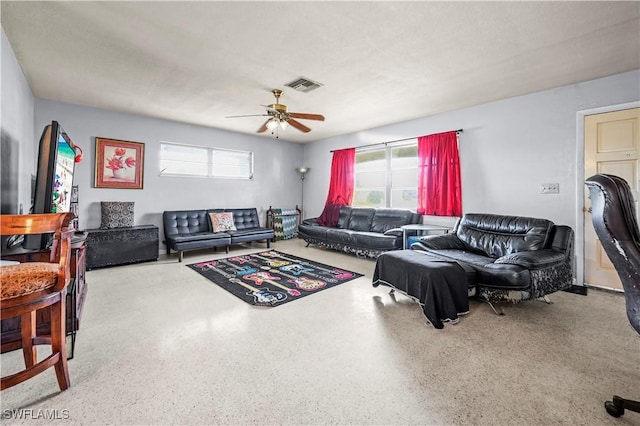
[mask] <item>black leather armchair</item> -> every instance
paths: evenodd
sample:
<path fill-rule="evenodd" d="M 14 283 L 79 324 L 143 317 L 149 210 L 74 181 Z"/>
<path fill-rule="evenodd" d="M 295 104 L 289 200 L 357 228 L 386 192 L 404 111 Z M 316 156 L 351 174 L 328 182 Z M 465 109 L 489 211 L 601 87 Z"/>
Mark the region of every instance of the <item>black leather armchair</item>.
<path fill-rule="evenodd" d="M 425 237 L 411 246 L 411 250 L 422 250 L 438 257 L 450 259 L 469 265 L 476 270 L 477 284 L 476 296 L 481 300 L 488 302 L 497 313 L 502 313 L 499 307 L 493 306 L 494 302 L 516 302 L 544 297 L 548 294 L 570 287 L 573 280 L 573 242 L 574 234 L 572 228 L 562 225 L 556 225 L 547 219 L 487 214 L 468 213 L 457 223 L 452 233 Z"/>
<path fill-rule="evenodd" d="M 598 174 L 587 179 L 586 184 L 589 190 L 592 206 L 592 220 L 594 228 L 602 246 L 615 268 L 621 280 L 624 289 L 627 317 L 634 330 L 640 334 L 640 234 L 632 192 L 627 182 L 618 176 Z M 612 401 L 605 402 L 605 408 L 612 417 L 621 417 L 626 409 L 640 413 L 640 402 L 613 396 Z"/>

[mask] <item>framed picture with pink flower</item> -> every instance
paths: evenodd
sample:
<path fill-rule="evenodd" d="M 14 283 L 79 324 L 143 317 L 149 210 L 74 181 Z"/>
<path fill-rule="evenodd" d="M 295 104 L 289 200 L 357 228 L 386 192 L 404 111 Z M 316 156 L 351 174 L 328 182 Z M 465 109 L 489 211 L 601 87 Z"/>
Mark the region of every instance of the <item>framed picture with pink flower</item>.
<path fill-rule="evenodd" d="M 144 143 L 133 142 L 96 137 L 96 155 L 95 188 L 104 188 L 143 189 L 144 162 Z"/>

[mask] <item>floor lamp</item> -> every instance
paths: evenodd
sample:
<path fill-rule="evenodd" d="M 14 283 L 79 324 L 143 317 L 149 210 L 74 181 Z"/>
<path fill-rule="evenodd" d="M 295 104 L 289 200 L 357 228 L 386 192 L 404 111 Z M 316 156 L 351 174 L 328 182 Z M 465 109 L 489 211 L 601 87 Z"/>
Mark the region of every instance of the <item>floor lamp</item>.
<path fill-rule="evenodd" d="M 301 200 L 301 220 L 304 219 L 304 184 L 305 174 L 309 172 L 310 168 L 306 167 L 300 167 L 296 168 L 296 170 L 300 175 L 301 181 L 302 179 Z"/>

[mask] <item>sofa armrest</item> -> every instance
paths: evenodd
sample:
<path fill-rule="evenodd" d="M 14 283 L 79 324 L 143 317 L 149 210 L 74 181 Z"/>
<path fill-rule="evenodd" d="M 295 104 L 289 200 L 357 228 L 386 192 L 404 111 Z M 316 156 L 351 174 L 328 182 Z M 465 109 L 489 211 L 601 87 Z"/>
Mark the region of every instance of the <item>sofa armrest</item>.
<path fill-rule="evenodd" d="M 545 249 L 541 250 L 536 250 L 513 253 L 499 258 L 494 262 L 497 264 L 512 264 L 522 266 L 528 269 L 539 269 L 544 268 L 562 263 L 566 260 L 566 254 L 567 253 L 551 249 Z"/>
<path fill-rule="evenodd" d="M 317 218 L 312 218 L 304 219 L 302 222 L 302 224 L 309 225 L 318 225 L 318 218 L 316 217 Z"/>
<path fill-rule="evenodd" d="M 393 228 L 384 232 L 383 235 L 399 237 L 402 237 L 403 235 L 403 230 L 400 228 Z"/>
<path fill-rule="evenodd" d="M 462 241 L 453 232 L 448 234 L 432 235 L 425 236 L 411 246 L 412 249 L 429 249 L 436 250 L 449 249 L 468 250 Z"/>

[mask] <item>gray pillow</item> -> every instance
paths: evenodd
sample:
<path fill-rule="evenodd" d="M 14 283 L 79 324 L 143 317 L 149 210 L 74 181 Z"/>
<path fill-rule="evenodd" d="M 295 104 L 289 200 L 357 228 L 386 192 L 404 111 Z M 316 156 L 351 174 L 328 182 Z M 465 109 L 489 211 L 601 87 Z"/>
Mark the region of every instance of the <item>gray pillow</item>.
<path fill-rule="evenodd" d="M 126 228 L 134 226 L 134 202 L 101 202 L 101 222 L 100 229 Z"/>

